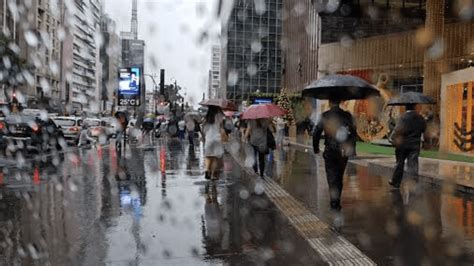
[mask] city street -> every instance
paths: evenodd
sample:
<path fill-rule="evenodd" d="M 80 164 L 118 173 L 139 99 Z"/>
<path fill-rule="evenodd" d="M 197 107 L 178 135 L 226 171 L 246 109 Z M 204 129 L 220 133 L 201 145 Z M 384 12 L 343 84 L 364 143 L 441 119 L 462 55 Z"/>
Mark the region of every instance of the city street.
<path fill-rule="evenodd" d="M 56 265 L 196 265 L 221 264 L 242 265 L 314 265 L 324 262 L 316 248 L 289 223 L 285 213 L 276 208 L 256 176 L 249 176 L 229 154 L 225 156 L 223 177 L 217 182 L 204 181 L 202 147 L 193 148 L 172 140 L 160 140 L 154 149 L 130 148 L 125 158 L 121 158 L 109 147 L 69 152 L 56 161 L 43 162 L 21 170 L 10 167 L 0 180 L 2 184 L 0 207 L 1 215 L 0 264 L 20 263 L 26 265 L 38 263 Z M 390 192 L 387 183 L 387 173 L 376 173 L 363 166 L 350 164 L 346 173 L 341 213 L 331 212 L 328 207 L 327 184 L 320 159 L 306 151 L 292 147 L 273 153 L 274 162 L 266 170 L 278 184 L 323 222 L 333 228 L 333 234 L 340 234 L 377 264 L 419 265 L 425 263 L 449 265 L 471 265 L 474 260 L 474 229 L 472 197 L 468 195 L 453 195 L 423 183 L 416 191 Z"/>
<path fill-rule="evenodd" d="M 203 0 L 191 1 L 162 0 L 0 0 L 0 266 L 7 265 L 125 265 L 396 265 L 474 265 L 474 0 L 376 0 L 369 1 L 311 0 Z"/>
<path fill-rule="evenodd" d="M 130 148 L 126 158 L 119 158 L 113 149 L 84 150 L 67 154 L 58 162 L 40 164 L 26 170 L 7 169 L 9 174 L 1 177 L 0 210 L 0 264 L 45 265 L 202 265 L 217 264 L 250 265 L 254 264 L 305 265 L 316 263 L 320 260 L 294 231 L 260 191 L 255 192 L 250 178 L 242 173 L 229 156 L 225 158 L 225 172 L 222 179 L 216 183 L 205 181 L 203 175 L 202 147 L 193 149 L 179 143 L 170 141 L 157 144 L 156 149 Z"/>
<path fill-rule="evenodd" d="M 445 188 L 438 188 L 421 181 L 417 187 L 411 181 L 400 191 L 391 191 L 388 182 L 392 172 L 378 172 L 358 162 L 364 161 L 364 157 L 359 157 L 348 165 L 345 176 L 342 200 L 342 216 L 335 215 L 328 208 L 329 197 L 322 158 L 307 150 L 293 147 L 274 154 L 273 177 L 285 190 L 311 210 L 318 218 L 337 229 L 337 231 L 378 264 L 383 265 L 420 265 L 426 263 L 433 265 L 472 265 L 474 258 L 474 211 L 473 196 L 468 194 L 453 194 L 452 190 Z"/>

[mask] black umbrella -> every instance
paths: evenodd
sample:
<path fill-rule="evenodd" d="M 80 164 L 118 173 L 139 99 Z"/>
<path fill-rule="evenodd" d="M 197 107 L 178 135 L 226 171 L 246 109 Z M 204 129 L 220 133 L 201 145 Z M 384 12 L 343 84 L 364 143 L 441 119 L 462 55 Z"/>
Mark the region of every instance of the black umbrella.
<path fill-rule="evenodd" d="M 351 75 L 342 75 L 337 74 L 326 76 L 313 82 L 303 90 L 302 95 L 304 97 L 310 97 L 327 100 L 330 99 L 346 100 L 359 99 L 364 99 L 373 96 L 380 96 L 379 92 L 376 87 L 362 79 Z"/>
<path fill-rule="evenodd" d="M 387 104 L 388 105 L 400 105 L 419 104 L 436 104 L 435 100 L 431 97 L 417 92 L 408 92 L 400 95 L 399 97 L 391 99 Z"/>

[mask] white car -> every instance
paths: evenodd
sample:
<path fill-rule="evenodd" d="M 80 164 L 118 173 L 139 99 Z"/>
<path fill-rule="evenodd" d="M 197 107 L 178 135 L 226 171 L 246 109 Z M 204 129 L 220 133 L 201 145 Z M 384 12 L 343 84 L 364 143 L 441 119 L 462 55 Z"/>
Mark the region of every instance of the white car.
<path fill-rule="evenodd" d="M 53 120 L 55 124 L 59 127 L 62 132 L 64 136 L 64 139 L 68 142 L 76 143 L 79 137 L 79 136 L 81 129 L 82 122 L 82 118 L 78 117 L 70 116 L 60 116 L 58 117 L 54 117 Z"/>
<path fill-rule="evenodd" d="M 84 118 L 83 124 L 85 124 L 88 126 L 92 136 L 97 138 L 102 134 L 104 133 L 104 130 L 100 119 L 94 118 L 86 118 L 85 120 Z"/>

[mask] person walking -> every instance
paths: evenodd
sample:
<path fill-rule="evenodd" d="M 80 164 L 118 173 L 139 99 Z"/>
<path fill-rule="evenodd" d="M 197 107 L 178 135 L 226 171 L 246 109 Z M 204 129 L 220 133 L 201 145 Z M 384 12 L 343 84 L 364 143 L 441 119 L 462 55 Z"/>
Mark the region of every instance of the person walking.
<path fill-rule="evenodd" d="M 275 121 L 276 127 L 276 143 L 278 147 L 282 147 L 285 133 L 285 126 L 286 124 L 284 119 L 280 117 L 277 117 Z"/>
<path fill-rule="evenodd" d="M 323 131 L 325 135 L 325 147 L 323 155 L 325 165 L 326 175 L 329 187 L 330 201 L 330 208 L 336 210 L 340 210 L 341 206 L 340 202 L 343 185 L 343 177 L 349 156 L 355 156 L 356 134 L 356 128 L 354 120 L 350 113 L 341 109 L 339 100 L 330 100 L 330 110 L 324 112 L 313 133 L 313 149 L 316 154 L 320 153 L 319 144 Z"/>
<path fill-rule="evenodd" d="M 224 146 L 222 142 L 223 125 L 224 115 L 221 108 L 214 106 L 209 106 L 203 125 L 203 137 L 204 145 L 205 167 L 205 178 L 214 180 L 218 179 L 219 174 L 222 163 L 222 158 L 224 154 Z"/>
<path fill-rule="evenodd" d="M 253 148 L 255 156 L 255 161 L 253 166 L 255 173 L 259 173 L 261 177 L 263 177 L 265 168 L 265 157 L 269 152 L 267 136 L 269 128 L 269 119 L 262 118 L 260 119 L 248 120 L 247 127 L 244 139 L 249 141 L 250 144 Z"/>
<path fill-rule="evenodd" d="M 400 118 L 390 138 L 395 147 L 396 163 L 396 167 L 392 177 L 389 183 L 394 189 L 399 189 L 403 176 L 405 160 L 408 160 L 408 172 L 411 174 L 418 175 L 418 158 L 420 153 L 421 141 L 421 136 L 425 134 L 427 126 L 425 119 L 415 111 L 416 104 L 408 104 L 406 107 L 406 111 Z"/>
<path fill-rule="evenodd" d="M 186 131 L 186 123 L 182 118 L 180 121 L 179 119 L 177 126 L 178 124 L 178 136 L 181 142 L 182 141 L 185 139 Z"/>
<path fill-rule="evenodd" d="M 81 130 L 78 141 L 78 147 L 83 147 L 86 145 L 90 144 L 95 147 L 96 141 L 92 136 L 92 134 L 87 123 L 84 123 L 81 129 Z"/>

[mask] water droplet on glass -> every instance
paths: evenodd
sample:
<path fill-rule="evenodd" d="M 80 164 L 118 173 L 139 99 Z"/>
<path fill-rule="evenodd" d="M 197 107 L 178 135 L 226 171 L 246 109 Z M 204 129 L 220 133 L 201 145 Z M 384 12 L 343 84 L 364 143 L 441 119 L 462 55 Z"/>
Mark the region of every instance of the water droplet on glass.
<path fill-rule="evenodd" d="M 70 180 L 68 184 L 69 186 L 69 190 L 73 192 L 76 192 L 77 190 L 77 186 L 71 179 L 71 182 Z"/>
<path fill-rule="evenodd" d="M 241 191 L 240 189 L 239 195 L 241 199 L 245 200 L 249 198 L 250 194 L 248 191 L 249 190 L 243 189 Z"/>
<path fill-rule="evenodd" d="M 25 70 L 24 71 L 23 69 L 22 74 L 24 78 L 28 83 L 31 86 L 33 86 L 35 82 L 35 78 L 34 77 L 29 71 Z"/>
<path fill-rule="evenodd" d="M 342 46 L 347 48 L 352 46 L 354 42 L 354 41 L 350 36 L 346 35 L 345 34 L 342 38 L 341 36 L 340 42 Z"/>
<path fill-rule="evenodd" d="M 264 193 L 264 186 L 263 182 L 259 180 L 260 181 L 257 181 L 254 188 L 254 192 L 258 195 L 260 195 Z"/>
<path fill-rule="evenodd" d="M 373 20 L 377 20 L 379 18 L 380 12 L 378 8 L 372 5 L 371 4 L 368 8 L 368 12 L 367 10 L 369 17 Z"/>
<path fill-rule="evenodd" d="M 252 52 L 256 53 L 260 53 L 262 49 L 262 43 L 258 40 L 256 40 L 251 43 L 251 48 Z"/>
<path fill-rule="evenodd" d="M 228 74 L 228 85 L 231 86 L 235 86 L 237 84 L 239 76 L 238 72 L 235 70 L 230 70 Z"/>
<path fill-rule="evenodd" d="M 12 65 L 11 64 L 10 58 L 8 56 L 4 56 L 3 58 L 3 62 L 4 66 L 6 69 L 10 69 Z"/>
<path fill-rule="evenodd" d="M 444 52 L 444 43 L 442 39 L 437 39 L 433 44 L 427 51 L 428 55 L 429 58 L 434 60 L 437 59 L 438 59 L 443 56 Z"/>
<path fill-rule="evenodd" d="M 256 75 L 258 70 L 256 65 L 254 64 L 250 64 L 247 68 L 247 72 L 249 76 L 253 76 Z"/>
<path fill-rule="evenodd" d="M 36 47 L 38 43 L 38 39 L 35 33 L 29 30 L 25 32 L 24 36 L 26 41 L 29 46 Z"/>
<path fill-rule="evenodd" d="M 266 11 L 266 7 L 265 0 L 254 0 L 255 7 L 255 11 L 257 15 L 263 15 Z"/>
<path fill-rule="evenodd" d="M 16 43 L 12 42 L 10 44 L 9 42 L 8 48 L 16 54 L 19 54 L 21 50 L 19 46 Z"/>
<path fill-rule="evenodd" d="M 293 13 L 294 11 L 295 16 L 299 16 L 303 15 L 306 9 L 304 3 L 300 1 L 298 3 L 297 1 L 297 5 L 296 3 L 293 9 Z"/>
<path fill-rule="evenodd" d="M 45 78 L 41 78 L 40 81 L 40 85 L 45 93 L 49 93 L 50 89 L 50 87 L 49 83 Z"/>

